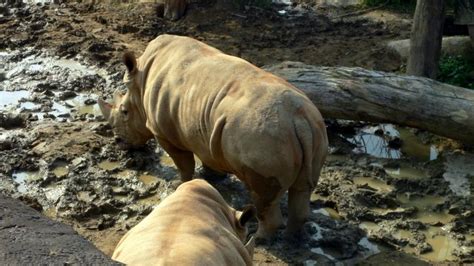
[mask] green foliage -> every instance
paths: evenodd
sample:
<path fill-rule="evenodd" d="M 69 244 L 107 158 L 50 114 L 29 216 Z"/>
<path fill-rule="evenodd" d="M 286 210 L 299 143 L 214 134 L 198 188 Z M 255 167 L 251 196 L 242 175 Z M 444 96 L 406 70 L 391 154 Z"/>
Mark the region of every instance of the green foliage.
<path fill-rule="evenodd" d="M 447 56 L 441 58 L 439 65 L 440 71 L 438 77 L 439 81 L 454 85 L 471 89 L 474 89 L 474 61 L 465 58 L 460 56 Z"/>

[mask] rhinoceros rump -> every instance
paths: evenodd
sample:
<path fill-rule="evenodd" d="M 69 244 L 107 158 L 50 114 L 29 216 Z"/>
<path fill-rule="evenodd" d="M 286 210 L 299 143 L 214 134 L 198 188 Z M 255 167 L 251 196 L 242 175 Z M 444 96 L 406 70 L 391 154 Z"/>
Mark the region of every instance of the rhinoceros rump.
<path fill-rule="evenodd" d="M 258 212 L 259 227 L 257 237 L 270 237 L 283 223 L 279 203 L 284 192 L 289 191 L 287 233 L 293 234 L 300 230 L 309 213 L 310 194 L 317 183 L 327 152 L 328 143 L 324 121 L 315 105 L 299 90 L 284 80 L 265 71 L 239 58 L 227 55 L 212 47 L 191 38 L 171 35 L 161 35 L 151 42 L 138 60 L 130 53 L 125 54 L 123 60 L 127 69 L 124 80 L 128 88 L 126 94 L 115 92 L 113 105 L 99 101 L 102 112 L 113 128 L 118 143 L 124 148 L 141 146 L 153 136 L 172 158 L 178 169 L 183 181 L 191 180 L 194 173 L 195 162 L 193 154 L 199 157 L 205 166 L 217 171 L 235 174 L 248 188 Z"/>

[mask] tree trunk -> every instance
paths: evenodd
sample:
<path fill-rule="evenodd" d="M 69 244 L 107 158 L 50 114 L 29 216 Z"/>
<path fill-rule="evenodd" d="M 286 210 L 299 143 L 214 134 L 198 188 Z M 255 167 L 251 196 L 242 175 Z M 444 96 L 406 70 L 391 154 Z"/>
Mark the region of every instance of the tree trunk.
<path fill-rule="evenodd" d="M 442 36 L 444 21 L 445 4 L 443 0 L 418 0 L 416 7 L 412 29 L 410 43 L 411 48 L 407 66 L 407 74 L 432 78 L 436 77 L 438 70 L 438 62 L 440 57 Z"/>
<path fill-rule="evenodd" d="M 381 123 L 390 123 L 422 129 L 443 136 L 458 140 L 467 144 L 474 144 L 474 91 L 442 83 L 426 78 L 410 76 L 405 76 L 382 72 L 366 70 L 362 68 L 334 67 L 318 67 L 296 62 L 285 62 L 265 69 L 285 79 L 306 93 L 312 101 L 319 109 L 325 118 L 330 118 L 367 121 Z"/>

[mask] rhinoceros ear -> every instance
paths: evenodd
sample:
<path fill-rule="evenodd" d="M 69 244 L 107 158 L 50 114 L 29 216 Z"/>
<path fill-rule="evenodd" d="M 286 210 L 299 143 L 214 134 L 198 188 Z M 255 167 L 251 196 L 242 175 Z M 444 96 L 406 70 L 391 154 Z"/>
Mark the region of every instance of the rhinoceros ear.
<path fill-rule="evenodd" d="M 128 51 L 124 53 L 122 58 L 123 62 L 125 65 L 129 74 L 135 74 L 137 70 L 137 62 L 135 57 L 133 53 L 129 51 Z"/>
<path fill-rule="evenodd" d="M 114 106 L 110 104 L 99 98 L 98 103 L 101 111 L 103 115 L 106 120 L 109 120 L 111 112 L 111 110 L 113 107 Z"/>
<path fill-rule="evenodd" d="M 246 205 L 248 206 L 245 206 L 241 213 L 237 218 L 239 226 L 244 227 L 245 227 L 250 220 L 256 216 L 256 210 L 255 206 L 251 205 Z"/>

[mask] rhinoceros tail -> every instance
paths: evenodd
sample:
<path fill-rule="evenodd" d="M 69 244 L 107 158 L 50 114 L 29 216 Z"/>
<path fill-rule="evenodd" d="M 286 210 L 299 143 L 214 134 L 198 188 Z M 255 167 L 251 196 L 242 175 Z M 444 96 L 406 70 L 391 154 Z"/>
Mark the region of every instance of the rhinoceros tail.
<path fill-rule="evenodd" d="M 299 180 L 302 178 L 306 178 L 309 185 L 311 189 L 315 187 L 316 183 L 313 176 L 313 160 L 315 148 L 314 137 L 315 132 L 313 132 L 312 128 L 309 123 L 308 119 L 304 118 L 297 118 L 294 123 L 297 138 L 300 144 L 301 149 L 302 153 L 302 161 L 301 168 L 298 175 L 297 180 Z"/>
<path fill-rule="evenodd" d="M 223 157 L 222 146 L 221 142 L 223 130 L 224 127 L 226 122 L 226 118 L 223 116 L 217 120 L 212 131 L 210 139 L 210 147 L 211 155 L 215 158 L 221 158 Z"/>

